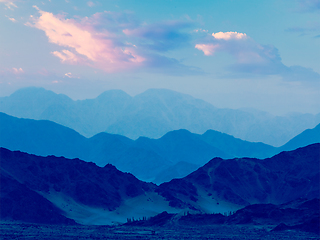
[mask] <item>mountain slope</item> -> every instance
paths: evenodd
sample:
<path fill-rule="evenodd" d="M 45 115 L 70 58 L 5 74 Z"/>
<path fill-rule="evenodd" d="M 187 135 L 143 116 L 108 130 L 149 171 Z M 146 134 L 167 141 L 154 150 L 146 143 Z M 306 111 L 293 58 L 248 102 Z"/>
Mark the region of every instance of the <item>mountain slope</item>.
<path fill-rule="evenodd" d="M 0 112 L 0 146 L 13 150 L 18 150 L 43 156 L 51 155 L 62 156 L 69 158 L 78 158 L 88 161 L 94 162 L 100 166 L 110 163 L 114 165 L 122 171 L 130 172 L 142 180 L 158 183 L 169 181 L 174 178 L 184 177 L 204 164 L 214 157 L 228 158 L 239 157 L 251 157 L 262 158 L 269 157 L 283 150 L 261 143 L 253 143 L 241 140 L 225 134 L 210 130 L 202 135 L 194 134 L 186 130 L 179 130 L 170 132 L 158 139 L 151 139 L 142 137 L 134 141 L 123 136 L 104 133 L 100 133 L 89 139 L 82 136 L 73 130 L 49 121 L 42 120 L 38 121 L 29 119 L 21 119 L 9 116 Z M 317 129 L 308 131 L 308 139 L 313 139 L 318 137 Z"/>
<path fill-rule="evenodd" d="M 107 165 L 102 168 L 97 166 L 93 163 L 89 163 L 78 159 L 69 159 L 54 156 L 42 157 L 16 151 L 14 152 L 0 147 L 1 169 L 1 176 L 5 173 L 17 182 L 19 186 L 12 190 L 16 192 L 20 189 L 28 189 L 31 194 L 27 193 L 29 197 L 36 193 L 43 196 L 37 196 L 46 204 L 47 200 L 53 203 L 66 217 L 74 219 L 78 222 L 90 224 L 98 224 L 120 220 L 123 221 L 131 214 L 130 211 L 142 211 L 138 206 L 142 203 L 145 207 L 145 215 L 157 213 L 157 203 L 165 209 L 165 202 L 161 197 L 154 193 L 156 185 L 140 181 L 131 174 L 121 172 L 111 165 Z M 24 201 L 20 201 L 24 208 L 28 208 L 27 199 Z M 7 184 L 1 187 L 1 197 L 6 190 Z M 11 207 L 6 201 L 6 209 Z M 37 206 L 30 205 L 29 207 L 35 209 Z M 131 209 L 133 204 L 137 209 Z M 39 204 L 42 202 L 38 200 Z"/>
<path fill-rule="evenodd" d="M 179 137 L 179 130 L 169 138 L 170 142 L 166 140 L 167 136 L 162 139 L 153 140 L 146 138 L 142 138 L 135 141 L 119 135 L 101 133 L 89 139 L 82 136 L 73 130 L 49 121 L 42 120 L 38 121 L 29 119 L 20 119 L 0 113 L 0 146 L 13 150 L 18 150 L 40 155 L 45 156 L 49 155 L 62 156 L 70 158 L 80 158 L 88 161 L 92 161 L 101 166 L 111 163 L 118 167 L 121 171 L 127 171 L 132 173 L 141 179 L 148 180 L 152 180 L 162 171 L 182 160 L 195 164 L 195 169 L 206 162 L 214 156 L 226 157 L 231 156 L 212 146 L 203 142 L 198 142 L 194 135 L 186 131 L 181 131 L 186 133 Z M 185 174 L 186 175 L 192 171 L 188 170 Z M 188 142 L 190 145 L 183 145 Z"/>
<path fill-rule="evenodd" d="M 19 119 L 0 112 L 0 146 L 13 150 L 18 150 L 43 156 L 51 155 L 62 156 L 69 158 L 78 158 L 88 161 L 94 162 L 100 166 L 110 163 L 114 165 L 122 171 L 130 172 L 140 179 L 159 183 L 179 177 L 184 177 L 214 157 L 229 158 L 236 157 L 266 157 L 271 156 L 276 150 L 275 148 L 261 143 L 252 143 L 243 141 L 230 136 L 213 131 L 209 131 L 203 135 L 193 134 L 186 130 L 179 130 L 170 132 L 158 139 L 151 139 L 142 137 L 134 141 L 128 138 L 118 135 L 103 133 L 98 134 L 91 138 L 85 138 L 73 130 L 49 121 L 43 120 Z"/>
<path fill-rule="evenodd" d="M 121 172 L 111 165 L 107 165 L 103 168 L 78 159 L 69 159 L 54 156 L 42 157 L 0 148 L 1 168 L 1 208 L 5 211 L 1 212 L 1 219 L 46 223 L 75 224 L 70 218 L 81 224 L 108 224 L 118 222 L 124 222 L 128 218 L 145 216 L 150 217 L 165 211 L 172 213 L 182 213 L 188 211 L 196 213 L 220 213 L 234 211 L 253 203 L 263 204 L 267 203 L 278 204 L 285 204 L 280 208 L 292 208 L 298 204 L 302 210 L 305 207 L 299 204 L 299 199 L 313 199 L 319 197 L 319 176 L 320 144 L 315 144 L 289 152 L 283 152 L 271 158 L 263 160 L 244 158 L 225 160 L 215 158 L 199 169 L 182 179 L 176 179 L 158 186 L 140 181 L 130 174 Z M 257 206 L 251 206 L 244 209 L 230 218 L 231 223 L 242 224 L 244 218 L 256 213 Z M 257 217 L 264 221 L 265 216 L 269 218 L 268 212 L 263 212 Z M 271 209 L 266 206 L 258 206 L 262 209 Z"/>
<path fill-rule="evenodd" d="M 315 127 L 320 121 L 320 115 L 302 114 L 293 114 L 285 116 L 273 116 L 264 112 L 248 110 L 219 109 L 204 101 L 192 97 L 188 95 L 165 89 L 150 89 L 133 97 L 120 90 L 112 90 L 104 92 L 95 99 L 91 99 L 74 101 L 64 95 L 55 93 L 39 88 L 27 88 L 19 90 L 8 97 L 0 97 L 0 111 L 18 117 L 50 120 L 71 128 L 88 138 L 100 132 L 106 131 L 110 133 L 123 135 L 133 139 L 143 136 L 151 138 L 159 138 L 171 130 L 186 129 L 194 133 L 201 134 L 210 129 L 229 134 L 241 139 L 253 142 L 263 142 L 275 146 L 280 146 L 305 129 Z"/>
<path fill-rule="evenodd" d="M 48 224 L 76 224 L 74 221 L 63 216 L 63 212 L 42 196 L 34 191 L 33 191 L 10 176 L 1 169 L 1 188 L 0 201 L 1 205 L 0 218 L 3 221 L 9 220 L 10 221 L 18 221 L 35 223 Z"/>
<path fill-rule="evenodd" d="M 315 128 L 311 129 L 308 129 L 299 134 L 289 141 L 284 145 L 280 147 L 280 150 L 283 151 L 288 151 L 296 149 L 296 148 L 306 146 L 315 143 L 320 143 L 320 124 L 318 124 Z"/>
<path fill-rule="evenodd" d="M 268 203 L 279 204 L 293 200 L 302 197 L 310 199 L 319 197 L 320 171 L 320 145 L 319 143 L 288 152 L 283 152 L 270 158 L 262 160 L 249 158 L 243 158 L 224 160 L 220 158 L 215 158 L 199 169 L 182 179 L 175 179 L 169 182 L 160 185 L 157 191 L 168 200 L 172 206 L 179 207 L 192 206 L 196 209 L 202 209 L 210 210 L 210 205 L 204 206 L 204 202 L 214 200 L 218 203 L 221 202 L 228 202 L 243 206 L 256 203 Z"/>

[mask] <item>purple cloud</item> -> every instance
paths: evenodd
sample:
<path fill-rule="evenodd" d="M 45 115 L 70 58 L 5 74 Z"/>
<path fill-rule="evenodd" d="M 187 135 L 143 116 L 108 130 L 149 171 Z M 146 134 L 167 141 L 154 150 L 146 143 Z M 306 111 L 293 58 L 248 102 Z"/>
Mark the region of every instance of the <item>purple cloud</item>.
<path fill-rule="evenodd" d="M 134 29 L 124 29 L 123 31 L 126 35 L 130 37 L 134 37 L 139 39 L 139 46 L 152 50 L 163 52 L 174 49 L 184 46 L 189 43 L 191 39 L 191 35 L 189 33 L 181 32 L 185 29 L 192 27 L 193 24 L 191 22 L 181 21 L 168 21 L 160 23 L 152 24 L 144 26 L 140 26 Z"/>
<path fill-rule="evenodd" d="M 187 22 L 177 21 L 146 25 L 142 25 L 132 13 L 119 13 L 109 12 L 97 13 L 89 17 L 73 19 L 66 19 L 65 16 L 57 15 L 40 10 L 37 6 L 33 7 L 38 10 L 40 16 L 32 18 L 33 24 L 29 23 L 27 25 L 37 28 L 45 32 L 50 42 L 66 49 L 53 51 L 52 55 L 58 57 L 63 64 L 81 65 L 85 65 L 108 72 L 113 72 L 122 71 L 123 69 L 130 70 L 145 68 L 155 69 L 156 68 L 166 68 L 161 71 L 167 74 L 175 70 L 181 74 L 190 74 L 193 68 L 188 67 L 176 60 L 154 53 L 153 51 L 163 52 L 180 47 L 191 39 L 188 34 L 181 32 L 191 24 Z M 176 65 L 176 69 L 171 67 Z M 199 74 L 199 70 L 194 72 Z M 170 71 L 166 70 L 170 67 Z M 156 62 L 160 64 L 153 64 Z"/>
<path fill-rule="evenodd" d="M 205 39 L 201 42 L 195 45 L 195 48 L 204 52 L 206 56 L 214 55 L 215 52 L 226 52 L 234 57 L 236 63 L 228 67 L 230 71 L 245 74 L 275 75 L 280 75 L 285 81 L 299 81 L 303 80 L 316 81 L 320 81 L 320 74 L 317 73 L 310 69 L 298 66 L 287 67 L 283 64 L 278 49 L 272 45 L 262 45 L 256 42 L 245 34 L 243 33 L 231 32 L 213 33 L 211 37 Z"/>
<path fill-rule="evenodd" d="M 300 10 L 302 11 L 309 12 L 313 12 L 320 11 L 320 0 L 299 0 Z"/>

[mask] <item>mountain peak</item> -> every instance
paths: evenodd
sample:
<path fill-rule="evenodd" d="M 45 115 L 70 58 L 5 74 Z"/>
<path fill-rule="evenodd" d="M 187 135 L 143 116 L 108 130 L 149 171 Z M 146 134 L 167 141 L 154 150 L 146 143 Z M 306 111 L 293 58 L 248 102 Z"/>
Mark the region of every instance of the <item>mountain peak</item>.
<path fill-rule="evenodd" d="M 128 100 L 132 98 L 131 96 L 122 90 L 116 89 L 111 89 L 113 90 L 109 90 L 105 91 L 98 96 L 97 99 L 99 100 L 106 99 L 110 99 L 121 98 L 128 99 Z"/>

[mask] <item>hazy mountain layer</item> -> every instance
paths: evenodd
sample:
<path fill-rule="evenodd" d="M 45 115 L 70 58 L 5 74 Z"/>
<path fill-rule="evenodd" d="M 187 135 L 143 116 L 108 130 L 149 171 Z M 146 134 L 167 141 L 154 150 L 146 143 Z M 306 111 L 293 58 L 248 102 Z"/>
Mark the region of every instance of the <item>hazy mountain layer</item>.
<path fill-rule="evenodd" d="M 280 146 L 305 129 L 315 127 L 320 121 L 320 115 L 304 114 L 293 114 L 281 117 L 272 115 L 259 111 L 223 109 L 219 109 L 206 102 L 181 93 L 163 89 L 152 89 L 133 97 L 120 90 L 110 90 L 93 99 L 74 101 L 62 94 L 57 94 L 41 88 L 25 88 L 17 91 L 10 96 L 0 98 L 0 111 L 13 116 L 35 119 L 43 119 L 50 120 L 71 128 L 88 137 L 104 131 L 129 137 L 134 140 L 141 136 L 152 138 L 159 138 L 171 130 L 186 129 L 194 133 L 201 134 L 210 129 L 229 134 L 241 139 L 253 142 L 263 142 L 275 146 Z"/>
<path fill-rule="evenodd" d="M 157 183 L 161 183 L 176 178 L 185 176 L 207 162 L 214 157 L 228 158 L 237 157 L 251 157 L 262 158 L 269 157 L 283 150 L 293 150 L 288 149 L 284 146 L 278 149 L 268 145 L 260 143 L 253 143 L 234 138 L 234 137 L 211 130 L 201 135 L 191 133 L 186 130 L 173 131 L 168 133 L 160 139 L 151 139 L 142 137 L 134 141 L 123 136 L 104 133 L 101 133 L 89 139 L 82 136 L 73 130 L 55 123 L 48 121 L 41 120 L 21 119 L 13 117 L 0 113 L 0 146 L 5 147 L 11 150 L 19 150 L 43 156 L 51 155 L 82 159 L 86 161 L 91 161 L 101 166 L 111 163 L 122 171 L 130 172 L 140 179 Z M 308 145 L 320 141 L 317 128 L 310 130 L 306 130 L 308 136 L 304 137 L 305 132 L 296 137 L 295 143 L 297 147 Z"/>
<path fill-rule="evenodd" d="M 151 139 L 142 137 L 134 141 L 123 136 L 104 133 L 100 133 L 89 139 L 82 136 L 73 130 L 50 121 L 42 120 L 21 119 L 13 117 L 0 113 L 0 146 L 5 147 L 11 150 L 18 150 L 43 156 L 51 155 L 82 159 L 86 161 L 91 161 L 101 166 L 111 163 L 121 170 L 132 173 L 140 179 L 152 181 L 159 183 L 173 179 L 171 178 L 183 177 L 200 167 L 214 157 L 230 158 L 235 157 L 266 157 L 271 156 L 278 150 L 273 147 L 260 143 L 251 143 L 211 130 L 202 135 L 193 134 L 186 130 L 180 130 L 167 133 L 166 135 L 159 139 Z"/>

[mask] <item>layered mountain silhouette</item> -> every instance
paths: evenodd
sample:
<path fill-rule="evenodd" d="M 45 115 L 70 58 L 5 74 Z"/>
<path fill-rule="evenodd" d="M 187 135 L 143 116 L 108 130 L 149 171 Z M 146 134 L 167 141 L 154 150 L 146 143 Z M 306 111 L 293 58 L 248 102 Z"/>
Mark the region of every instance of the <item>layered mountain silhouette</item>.
<path fill-rule="evenodd" d="M 0 147 L 1 169 L 1 183 L 1 208 L 5 210 L 1 212 L 1 220 L 12 220 L 32 222 L 40 222 L 51 212 L 52 216 L 48 223 L 54 223 L 75 224 L 70 218 L 79 223 L 90 224 L 105 224 L 119 221 L 124 222 L 128 217 L 145 216 L 153 216 L 164 211 L 172 213 L 191 211 L 198 213 L 206 213 L 234 211 L 251 204 L 286 204 L 287 209 L 295 204 L 287 202 L 302 198 L 309 200 L 319 197 L 319 174 L 320 144 L 313 144 L 306 147 L 288 152 L 283 152 L 273 157 L 263 160 L 243 158 L 224 160 L 217 158 L 213 159 L 193 173 L 182 179 L 176 179 L 158 186 L 140 181 L 130 174 L 121 172 L 111 165 L 99 167 L 92 163 L 76 159 L 69 159 L 51 156 L 41 157 L 17 151 L 11 151 Z M 254 212 L 257 207 L 250 207 L 234 216 L 233 223 L 241 223 L 242 216 Z M 28 194 L 24 198 L 21 194 Z M 276 209 L 274 206 L 267 209 Z M 260 209 L 266 208 L 261 205 Z"/>
<path fill-rule="evenodd" d="M 286 116 L 274 116 L 264 112 L 245 109 L 240 110 L 224 109 L 219 109 L 204 101 L 192 97 L 188 95 L 165 89 L 150 89 L 145 92 L 133 97 L 120 90 L 111 90 L 103 93 L 94 99 L 74 101 L 65 95 L 57 94 L 42 88 L 25 88 L 17 91 L 10 96 L 0 98 L 0 111 L 16 117 L 50 120 L 71 128 L 88 138 L 100 132 L 105 132 L 126 136 L 132 139 L 136 139 L 141 136 L 152 138 L 159 138 L 171 130 L 186 129 L 191 132 L 201 134 L 210 129 L 229 134 L 241 139 L 253 142 L 263 142 L 275 146 L 280 146 L 305 129 L 315 127 L 320 121 L 320 114 L 315 115 L 309 114 L 293 114 Z"/>
<path fill-rule="evenodd" d="M 240 205 L 247 205 L 259 203 L 268 203 L 279 204 L 294 200 L 300 197 L 311 199 L 314 198 L 319 198 L 320 172 L 320 144 L 318 143 L 291 151 L 283 152 L 272 157 L 263 160 L 251 158 L 238 158 L 226 160 L 219 158 L 215 158 L 194 172 L 181 179 L 174 179 L 167 183 L 163 183 L 156 190 L 169 201 L 171 206 L 180 207 L 192 206 L 196 209 L 210 209 L 211 205 L 203 205 L 210 199 L 216 199 L 217 203 L 223 201 Z"/>
<path fill-rule="evenodd" d="M 285 150 L 292 150 L 291 147 L 284 146 L 280 148 L 276 148 L 262 143 L 253 143 L 241 140 L 225 134 L 216 131 L 210 130 L 201 135 L 191 133 L 186 130 L 179 130 L 170 132 L 158 139 L 151 139 L 144 137 L 134 140 L 118 135 L 103 133 L 98 134 L 91 138 L 86 138 L 73 130 L 50 121 L 44 120 L 18 119 L 0 112 L 0 146 L 13 150 L 18 150 L 43 156 L 51 155 L 62 156 L 69 158 L 79 158 L 84 160 L 93 162 L 100 166 L 104 166 L 109 163 L 114 165 L 122 171 L 130 172 L 140 179 L 157 183 L 161 183 L 176 178 L 185 176 L 207 162 L 214 157 L 228 158 L 237 157 L 245 157 L 266 158 Z M 295 138 L 296 146 L 303 146 L 317 142 L 320 142 L 318 131 L 319 125 L 315 129 L 307 130 L 308 136 L 304 138 L 305 132 Z M 302 139 L 300 145 L 298 139 Z"/>
<path fill-rule="evenodd" d="M 281 147 L 280 148 L 281 151 L 288 151 L 296 149 L 296 148 L 305 146 L 309 145 L 313 143 L 320 143 L 320 124 L 318 124 L 315 128 L 311 129 L 308 129 L 304 131 L 300 134 L 296 136 Z"/>

